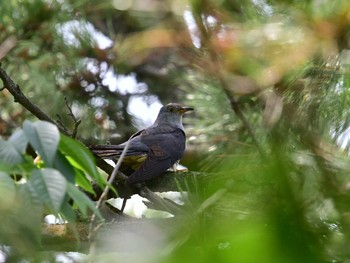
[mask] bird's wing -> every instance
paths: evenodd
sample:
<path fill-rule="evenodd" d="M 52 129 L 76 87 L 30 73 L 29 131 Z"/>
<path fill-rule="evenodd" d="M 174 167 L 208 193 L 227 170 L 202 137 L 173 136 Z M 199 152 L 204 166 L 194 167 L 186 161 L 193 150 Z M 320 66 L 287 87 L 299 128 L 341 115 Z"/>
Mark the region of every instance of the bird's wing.
<path fill-rule="evenodd" d="M 150 128 L 142 132 L 141 136 L 141 140 L 150 150 L 145 161 L 137 171 L 130 176 L 129 176 L 127 180 L 128 184 L 140 183 L 162 175 L 168 169 L 178 160 L 181 158 L 185 149 L 185 133 L 180 129 L 167 126 L 163 127 L 159 127 L 155 128 Z"/>
<path fill-rule="evenodd" d="M 100 145 L 90 146 L 90 150 L 95 154 L 100 157 L 105 159 L 108 158 L 112 158 L 119 157 L 124 149 L 127 142 L 117 145 Z M 149 150 L 147 146 L 143 143 L 141 141 L 140 135 L 138 135 L 130 140 L 130 143 L 126 156 L 132 156 L 143 155 L 147 154 Z"/>
<path fill-rule="evenodd" d="M 173 163 L 181 158 L 185 149 L 186 136 L 183 130 L 181 129 L 166 125 L 158 126 L 154 128 L 149 128 L 143 131 L 140 136 L 141 142 L 145 144 L 155 156 L 159 160 L 167 158 L 171 158 Z"/>

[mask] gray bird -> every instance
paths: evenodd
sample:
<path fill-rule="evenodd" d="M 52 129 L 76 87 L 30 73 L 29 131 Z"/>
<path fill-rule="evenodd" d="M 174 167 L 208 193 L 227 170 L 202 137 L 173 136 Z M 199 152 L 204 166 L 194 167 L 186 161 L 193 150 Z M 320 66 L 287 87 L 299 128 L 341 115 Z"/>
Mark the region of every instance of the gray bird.
<path fill-rule="evenodd" d="M 123 161 L 124 171 L 128 176 L 126 183 L 132 185 L 144 182 L 162 175 L 177 162 L 181 159 L 185 150 L 186 138 L 182 121 L 182 116 L 185 112 L 195 110 L 190 107 L 183 107 L 176 103 L 169 103 L 160 109 L 158 116 L 153 125 L 139 132 L 138 135 L 131 139 L 128 151 Z M 110 158 L 115 159 L 121 154 L 127 142 L 117 145 L 102 145 L 90 147 L 93 153 L 102 158 Z M 126 166 L 128 169 L 124 170 Z"/>

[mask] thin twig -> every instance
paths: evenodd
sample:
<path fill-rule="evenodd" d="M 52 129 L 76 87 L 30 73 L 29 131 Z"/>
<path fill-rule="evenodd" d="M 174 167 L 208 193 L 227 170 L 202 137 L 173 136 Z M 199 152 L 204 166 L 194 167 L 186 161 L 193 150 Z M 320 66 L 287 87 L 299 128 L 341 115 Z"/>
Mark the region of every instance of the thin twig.
<path fill-rule="evenodd" d="M 78 127 L 81 123 L 81 120 L 76 118 L 74 114 L 70 105 L 69 105 L 67 97 L 64 97 L 65 103 L 68 110 L 69 111 L 68 116 L 69 116 L 73 119 L 74 125 L 73 130 L 74 131 L 70 132 L 70 137 L 74 138 L 75 139 L 77 134 L 78 128 Z M 57 123 L 58 123 L 69 133 L 68 129 L 64 124 L 64 122 L 62 118 L 59 114 L 56 114 L 57 118 L 58 118 Z"/>
<path fill-rule="evenodd" d="M 140 134 L 142 132 L 140 131 L 130 136 L 130 137 L 125 146 L 120 157 L 119 158 L 117 163 L 114 168 L 106 186 L 99 199 L 96 204 L 96 207 L 98 210 L 102 203 L 105 199 L 110 189 L 110 185 L 112 184 L 116 177 L 118 173 L 119 169 L 128 150 L 130 143 L 131 139 Z M 91 240 L 94 235 L 95 231 L 93 230 L 93 226 L 96 218 L 96 214 L 92 214 L 90 221 L 89 232 L 89 239 Z M 91 247 L 91 251 L 94 251 L 94 245 L 92 242 Z"/>
<path fill-rule="evenodd" d="M 69 116 L 73 119 L 74 125 L 73 130 L 71 134 L 72 139 L 73 138 L 76 138 L 77 133 L 78 129 L 78 127 L 81 123 L 81 119 L 77 119 L 74 114 L 70 105 L 69 105 L 67 97 L 64 97 L 65 102 L 67 107 L 69 111 L 68 116 Z"/>
<path fill-rule="evenodd" d="M 65 134 L 69 134 L 69 132 L 65 125 L 64 126 L 64 122 L 60 114 L 57 113 L 56 115 L 58 119 L 57 118 L 56 123 L 60 125 L 60 127 L 67 133 Z"/>
<path fill-rule="evenodd" d="M 105 188 L 96 204 L 96 208 L 99 208 L 101 204 L 107 195 L 110 189 L 109 185 L 111 185 L 115 179 L 118 173 L 120 167 L 127 152 L 130 145 L 130 140 L 139 134 L 140 134 L 140 130 L 139 132 L 135 133 L 131 136 L 130 137 L 125 146 L 120 157 L 119 158 L 117 163 L 113 170 L 113 171 L 108 181 L 108 185 Z M 127 179 L 127 176 L 126 178 L 123 179 Z"/>

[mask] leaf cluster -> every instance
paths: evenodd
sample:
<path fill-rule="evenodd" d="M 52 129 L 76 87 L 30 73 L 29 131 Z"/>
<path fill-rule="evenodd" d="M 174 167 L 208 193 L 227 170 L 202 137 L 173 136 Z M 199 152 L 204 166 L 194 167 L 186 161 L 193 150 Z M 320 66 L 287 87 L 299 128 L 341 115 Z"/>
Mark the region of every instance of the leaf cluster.
<path fill-rule="evenodd" d="M 31 122 L 25 121 L 22 129 L 18 130 L 6 140 L 0 140 L 0 197 L 2 201 L 0 207 L 0 217 L 4 227 L 0 227 L 0 236 L 1 242 L 18 249 L 20 253 L 32 248 L 26 247 L 26 240 L 36 240 L 31 244 L 38 249 L 40 245 L 42 218 L 51 213 L 65 221 L 74 222 L 78 220 L 77 215 L 80 215 L 80 220 L 88 217 L 91 213 L 95 213 L 101 218 L 99 211 L 95 208 L 95 204 L 90 200 L 84 192 L 94 194 L 90 180 L 94 181 L 101 187 L 105 185 L 105 180 L 98 171 L 93 157 L 86 147 L 77 141 L 60 133 L 55 125 L 42 121 Z M 11 238 L 11 236 L 20 236 L 23 241 L 23 246 L 16 244 L 18 238 Z"/>

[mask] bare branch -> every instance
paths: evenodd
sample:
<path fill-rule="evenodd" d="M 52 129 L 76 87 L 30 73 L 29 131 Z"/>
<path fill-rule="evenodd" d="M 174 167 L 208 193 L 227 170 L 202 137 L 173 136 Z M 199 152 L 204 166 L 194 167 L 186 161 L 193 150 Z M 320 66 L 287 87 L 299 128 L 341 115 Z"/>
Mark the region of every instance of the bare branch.
<path fill-rule="evenodd" d="M 64 124 L 64 122 L 62 118 L 59 114 L 56 114 L 57 118 L 58 118 L 57 123 L 58 123 L 65 129 L 67 133 L 70 133 L 70 137 L 74 138 L 75 139 L 77 134 L 78 128 L 78 127 L 81 123 L 81 120 L 76 118 L 74 114 L 70 105 L 69 105 L 67 97 L 64 97 L 65 103 L 68 110 L 69 111 L 68 116 L 70 116 L 73 120 L 74 124 L 73 131 L 71 132 L 69 132 L 67 127 Z"/>
<path fill-rule="evenodd" d="M 69 111 L 68 115 L 72 118 L 74 122 L 74 126 L 71 136 L 72 138 L 76 138 L 78 127 L 81 123 L 81 119 L 77 119 L 74 114 L 70 105 L 69 105 L 67 97 L 64 97 L 65 102 L 67 107 Z"/>
<path fill-rule="evenodd" d="M 168 212 L 174 215 L 178 214 L 183 213 L 183 210 L 180 205 L 179 205 L 172 201 L 168 199 L 165 199 L 157 195 L 148 188 L 145 186 L 141 188 L 140 194 L 141 196 L 148 199 L 148 200 L 152 202 L 152 206 L 157 209 L 163 210 Z"/>
<path fill-rule="evenodd" d="M 23 93 L 18 85 L 10 78 L 6 72 L 0 65 L 0 78 L 3 82 L 3 89 L 7 89 L 14 97 L 14 101 L 19 103 L 26 109 L 39 119 L 55 124 L 62 133 L 70 137 L 71 135 L 64 125 L 59 115 L 58 114 L 59 120 L 56 122 L 52 119 L 38 107 L 29 100 Z M 101 159 L 95 156 L 96 161 L 98 166 L 107 173 L 111 174 L 114 168 L 108 164 Z M 74 116 L 75 124 L 75 131 L 73 131 L 72 135 L 75 133 L 80 122 Z M 117 171 L 119 179 L 122 179 L 126 176 Z M 70 110 L 70 114 L 74 115 L 73 114 L 70 107 L 68 107 Z M 67 106 L 68 106 L 67 100 L 66 102 Z"/>
<path fill-rule="evenodd" d="M 19 103 L 30 112 L 40 120 L 47 121 L 54 124 L 58 127 L 61 132 L 69 136 L 69 135 L 65 129 L 60 124 L 56 122 L 52 119 L 46 114 L 37 106 L 32 103 L 23 93 L 18 85 L 14 83 L 14 81 L 7 75 L 6 71 L 2 68 L 0 63 L 0 78 L 3 82 L 4 87 L 2 88 L 5 88 L 13 95 L 14 99 L 14 101 Z"/>

